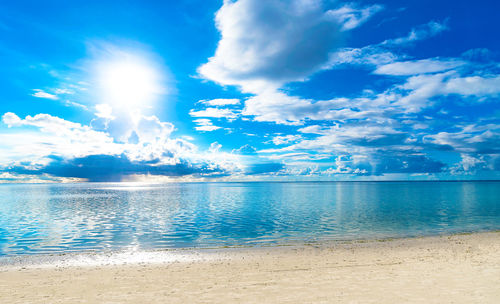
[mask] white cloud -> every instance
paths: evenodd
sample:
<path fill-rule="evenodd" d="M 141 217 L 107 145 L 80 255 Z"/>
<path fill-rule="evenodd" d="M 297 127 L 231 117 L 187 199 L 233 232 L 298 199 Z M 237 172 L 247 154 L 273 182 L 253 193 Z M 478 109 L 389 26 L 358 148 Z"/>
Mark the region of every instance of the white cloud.
<path fill-rule="evenodd" d="M 454 166 L 450 168 L 451 174 L 456 175 L 463 174 L 468 175 L 475 174 L 477 170 L 482 170 L 488 168 L 488 164 L 483 155 L 477 157 L 470 155 L 462 153 L 461 156 L 461 161 Z"/>
<path fill-rule="evenodd" d="M 213 125 L 212 121 L 209 119 L 197 119 L 193 121 L 199 126 L 197 126 L 194 128 L 198 131 L 209 132 L 221 129 L 221 127 Z"/>
<path fill-rule="evenodd" d="M 209 152 L 214 153 L 220 152 L 219 151 L 222 147 L 222 145 L 217 142 L 213 142 L 213 144 L 212 142 L 209 148 Z"/>
<path fill-rule="evenodd" d="M 174 130 L 174 125 L 168 122 L 162 122 L 155 116 L 141 116 L 136 126 L 135 131 L 138 137 L 140 142 L 152 142 L 161 141 L 169 138 L 171 134 Z"/>
<path fill-rule="evenodd" d="M 324 65 L 323 69 L 329 69 L 347 64 L 358 65 L 379 66 L 386 65 L 405 58 L 406 56 L 399 54 L 395 54 L 392 49 L 395 47 L 399 47 L 407 45 L 412 42 L 414 42 L 432 37 L 448 29 L 445 24 L 432 21 L 427 24 L 418 27 L 411 30 L 407 36 L 386 40 L 380 43 L 366 46 L 359 48 L 343 48 L 330 54 L 328 62 Z"/>
<path fill-rule="evenodd" d="M 34 93 L 30 95 L 38 98 L 42 98 L 54 100 L 58 100 L 59 99 L 57 95 L 51 94 L 39 89 L 34 89 L 35 93 Z"/>
<path fill-rule="evenodd" d="M 112 108 L 110 105 L 106 104 L 97 104 L 95 107 L 96 111 L 95 115 L 100 118 L 109 119 L 114 119 L 114 117 L 112 114 Z"/>
<path fill-rule="evenodd" d="M 397 60 L 401 57 L 380 47 L 376 46 L 368 46 L 361 48 L 343 48 L 335 52 L 331 53 L 329 57 L 329 61 L 325 64 L 324 69 L 329 69 L 347 64 L 358 65 L 362 65 L 377 66 L 387 64 Z"/>
<path fill-rule="evenodd" d="M 462 153 L 478 153 L 485 154 L 500 153 L 500 125 L 496 124 L 486 124 L 482 125 L 472 124 L 464 125 L 457 126 L 458 130 L 454 132 L 451 131 L 447 132 L 443 131 L 435 134 L 428 134 L 423 137 L 423 142 L 427 144 L 432 144 L 440 146 L 450 147 Z"/>
<path fill-rule="evenodd" d="M 2 122 L 8 126 L 10 128 L 14 126 L 21 126 L 23 123 L 23 121 L 15 114 L 11 112 L 6 112 L 2 117 Z"/>
<path fill-rule="evenodd" d="M 73 95 L 74 93 L 74 91 L 67 89 L 62 88 L 59 88 L 55 89 L 55 94 L 60 95 L 65 95 L 63 94 L 69 95 Z"/>
<path fill-rule="evenodd" d="M 500 94 L 500 76 L 489 77 L 473 76 L 467 77 L 458 77 L 450 79 L 444 86 L 443 91 L 448 94 L 458 94 L 466 96 L 469 95 L 475 95 L 479 96 L 490 95 L 496 95 Z"/>
<path fill-rule="evenodd" d="M 383 7 L 379 5 L 374 5 L 360 9 L 353 6 L 350 4 L 337 9 L 328 11 L 326 14 L 336 19 L 342 26 L 342 31 L 354 29 L 359 26 L 368 20 L 371 16 L 380 11 Z"/>
<path fill-rule="evenodd" d="M 239 114 L 237 110 L 228 109 L 224 108 L 205 108 L 207 109 L 195 111 L 197 110 L 190 110 L 189 114 L 194 117 L 202 117 L 221 118 L 225 118 L 230 120 L 236 118 L 240 115 Z"/>
<path fill-rule="evenodd" d="M 138 163 L 129 163 L 131 171 L 135 168 L 140 172 L 157 172 L 155 168 L 166 165 L 171 166 L 161 170 L 173 170 L 172 174 L 199 174 L 203 175 L 236 173 L 243 170 L 239 155 L 221 152 L 214 144 L 210 151 L 201 151 L 186 138 L 171 138 L 174 127 L 171 123 L 161 121 L 155 116 L 139 116 L 130 128 L 137 134 L 137 142 L 118 142 L 106 132 L 93 130 L 91 127 L 46 114 L 39 114 L 22 119 L 15 114 L 9 112 L 2 115 L 2 122 L 11 128 L 27 126 L 35 128 L 29 131 L 22 129 L 0 134 L 0 169 L 13 168 L 25 168 L 18 172 L 29 169 L 33 174 L 57 160 L 57 166 L 77 165 L 81 159 L 87 159 L 116 161 L 127 166 L 127 162 L 140 162 Z M 208 120 L 201 119 L 197 121 L 207 127 L 212 123 Z M 61 173 L 52 167 L 51 172 Z M 127 168 L 122 168 L 123 172 L 128 173 Z"/>
<path fill-rule="evenodd" d="M 466 63 L 455 59 L 442 60 L 438 58 L 433 58 L 431 59 L 426 59 L 410 61 L 396 62 L 390 63 L 383 65 L 378 66 L 376 70 L 372 73 L 377 74 L 385 75 L 406 76 L 420 74 L 433 73 L 447 71 L 463 65 Z"/>
<path fill-rule="evenodd" d="M 321 69 L 328 60 L 330 54 L 340 43 L 340 32 L 342 27 L 351 28 L 362 23 L 375 11 L 375 7 L 358 10 L 345 7 L 339 10 L 330 12 L 323 10 L 321 0 L 294 0 L 287 2 L 276 0 L 261 1 L 255 0 L 240 0 L 238 1 L 226 1 L 216 16 L 216 25 L 222 36 L 214 56 L 210 58 L 208 62 L 200 67 L 198 71 L 201 76 L 224 85 L 237 85 L 247 92 L 257 93 L 270 88 L 278 88 L 287 82 L 304 80 L 311 74 Z"/>
<path fill-rule="evenodd" d="M 240 100 L 238 99 L 213 99 L 211 100 L 201 100 L 198 102 L 211 106 L 219 106 L 236 105 L 240 104 Z"/>
<path fill-rule="evenodd" d="M 3 115 L 2 120 L 8 127 L 13 127 L 30 126 L 39 128 L 40 132 L 37 137 L 31 132 L 27 132 L 16 133 L 15 138 L 6 133 L 2 140 L 4 145 L 26 158 L 36 159 L 53 154 L 68 157 L 78 157 L 93 154 L 105 153 L 112 154 L 119 152 L 118 146 L 114 143 L 113 139 L 103 132 L 94 131 L 90 127 L 75 123 L 47 114 L 38 114 L 34 116 L 27 116 L 23 119 L 19 118 L 16 114 L 8 112 Z"/>
<path fill-rule="evenodd" d="M 405 108 L 405 112 L 417 112 L 426 107 L 433 105 L 433 98 L 439 96 L 446 96 L 452 94 L 457 94 L 463 97 L 474 96 L 478 96 L 482 97 L 473 101 L 480 102 L 483 98 L 497 96 L 500 92 L 500 76 L 492 77 L 471 76 L 465 77 L 461 77 L 456 72 L 448 72 L 430 75 L 422 74 L 408 78 L 404 84 L 395 86 L 399 89 L 403 90 L 397 100 L 393 105 Z"/>
<path fill-rule="evenodd" d="M 299 132 L 307 134 L 316 134 L 320 136 L 312 139 L 304 139 L 292 145 L 278 149 L 267 149 L 259 151 L 262 153 L 282 153 L 294 151 L 321 153 L 338 153 L 342 154 L 351 153 L 367 154 L 371 151 L 380 147 L 398 147 L 404 144 L 406 134 L 389 126 L 373 124 L 353 124 L 349 125 L 324 127 L 317 125 L 309 126 L 298 130 Z"/>
<path fill-rule="evenodd" d="M 380 44 L 382 45 L 391 46 L 403 46 L 415 42 L 419 40 L 423 40 L 437 35 L 449 29 L 445 22 L 442 23 L 434 21 L 428 23 L 412 29 L 407 36 L 393 39 L 386 40 Z"/>
<path fill-rule="evenodd" d="M 272 140 L 272 142 L 276 145 L 281 145 L 286 144 L 300 140 L 303 137 L 300 135 L 286 135 L 282 136 L 275 136 Z"/>

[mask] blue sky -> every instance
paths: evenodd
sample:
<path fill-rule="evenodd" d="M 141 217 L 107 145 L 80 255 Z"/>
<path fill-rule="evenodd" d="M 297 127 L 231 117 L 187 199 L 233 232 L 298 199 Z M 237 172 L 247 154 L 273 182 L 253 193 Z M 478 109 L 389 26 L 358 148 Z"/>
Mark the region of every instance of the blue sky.
<path fill-rule="evenodd" d="M 413 180 L 498 179 L 500 168 L 500 45 L 497 13 L 500 5 L 495 1 L 363 1 L 277 0 L 189 1 L 13 1 L 0 4 L 0 182 L 100 181 L 245 180 Z"/>

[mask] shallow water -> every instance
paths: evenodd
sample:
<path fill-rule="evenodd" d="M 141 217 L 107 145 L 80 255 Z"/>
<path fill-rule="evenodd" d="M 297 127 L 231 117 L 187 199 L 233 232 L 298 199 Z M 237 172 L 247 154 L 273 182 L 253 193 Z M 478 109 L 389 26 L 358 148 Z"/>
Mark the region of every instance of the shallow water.
<path fill-rule="evenodd" d="M 59 184 L 0 184 L 0 256 L 115 250 L 143 250 L 186 247 L 206 247 L 236 245 L 282 244 L 286 243 L 415 236 L 500 229 L 500 182 L 327 182 L 263 183 L 182 183 L 155 185 L 115 183 Z"/>

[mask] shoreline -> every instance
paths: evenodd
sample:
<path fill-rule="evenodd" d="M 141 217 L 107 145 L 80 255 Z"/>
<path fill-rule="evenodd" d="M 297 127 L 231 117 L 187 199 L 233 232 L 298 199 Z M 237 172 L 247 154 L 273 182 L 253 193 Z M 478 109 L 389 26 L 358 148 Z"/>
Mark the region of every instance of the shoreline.
<path fill-rule="evenodd" d="M 284 243 L 270 243 L 239 245 L 227 245 L 207 247 L 186 247 L 143 250 L 121 250 L 72 252 L 48 253 L 24 255 L 0 256 L 0 272 L 13 269 L 44 268 L 75 267 L 118 266 L 122 265 L 163 264 L 182 262 L 194 262 L 211 258 L 219 258 L 225 254 L 246 252 L 251 253 L 257 251 L 278 250 L 282 248 L 297 249 L 313 247 L 318 248 L 335 248 L 339 249 L 343 247 L 364 244 L 368 246 L 391 242 L 410 242 L 418 240 L 425 240 L 430 241 L 436 239 L 473 235 L 498 234 L 500 239 L 500 229 L 482 231 L 450 233 L 413 236 L 350 239 L 346 240 L 339 239 L 335 240 L 303 241 Z"/>
<path fill-rule="evenodd" d="M 500 295 L 500 231 L 487 232 L 395 239 L 305 244 L 298 246 L 245 247 L 192 250 L 162 250 L 162 254 L 181 253 L 170 260 L 161 259 L 153 263 L 146 260 L 113 264 L 108 263 L 80 265 L 60 264 L 49 267 L 31 266 L 10 266 L 0 268 L 0 303 L 138 303 L 237 303 L 298 303 L 309 302 L 322 303 L 341 302 L 384 303 L 496 303 Z"/>

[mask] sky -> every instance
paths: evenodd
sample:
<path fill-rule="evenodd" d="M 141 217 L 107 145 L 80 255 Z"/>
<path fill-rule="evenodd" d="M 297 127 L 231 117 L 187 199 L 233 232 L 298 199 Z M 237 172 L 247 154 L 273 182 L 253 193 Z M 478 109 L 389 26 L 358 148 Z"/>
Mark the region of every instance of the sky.
<path fill-rule="evenodd" d="M 398 1 L 269 0 L 101 1 L 19 1 L 0 2 L 0 182 L 214 181 L 445 180 L 483 180 L 500 179 L 500 52 L 498 1 Z"/>

